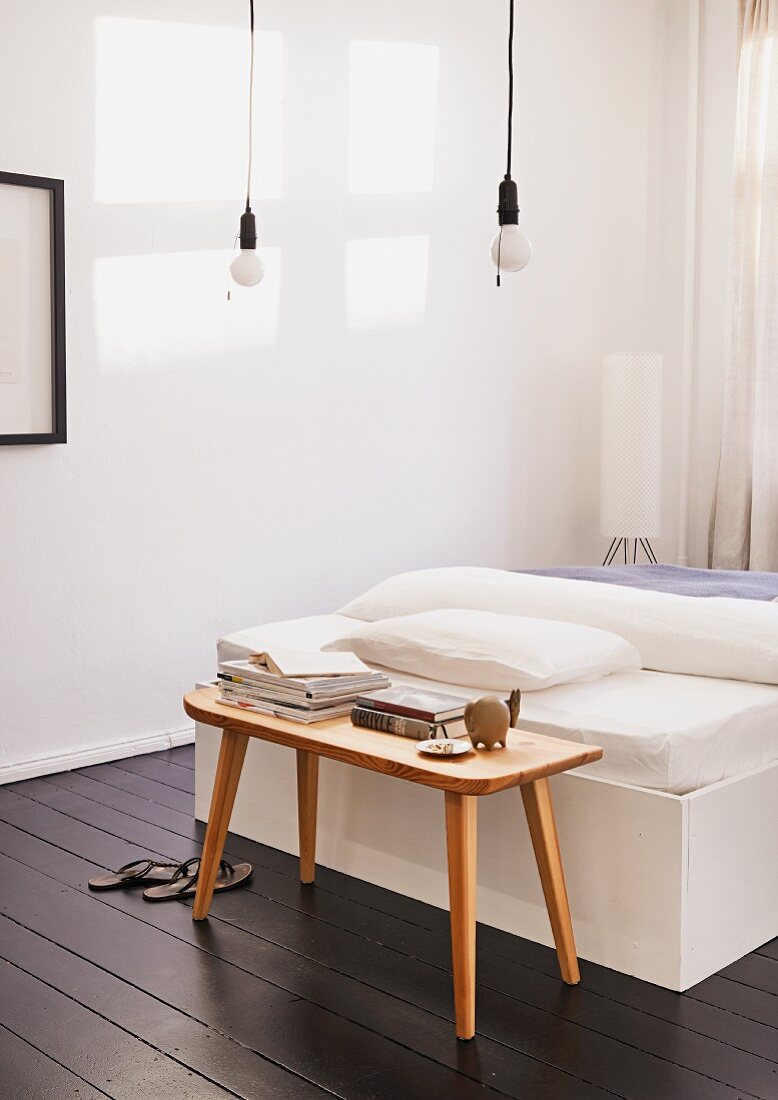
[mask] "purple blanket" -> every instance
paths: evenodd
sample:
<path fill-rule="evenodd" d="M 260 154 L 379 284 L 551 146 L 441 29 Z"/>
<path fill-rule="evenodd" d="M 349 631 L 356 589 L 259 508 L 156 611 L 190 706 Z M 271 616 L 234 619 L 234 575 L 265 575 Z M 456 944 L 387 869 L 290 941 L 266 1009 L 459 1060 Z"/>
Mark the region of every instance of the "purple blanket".
<path fill-rule="evenodd" d="M 663 564 L 598 567 L 583 566 L 519 571 L 538 575 L 592 581 L 697 597 L 731 597 L 743 599 L 770 601 L 778 600 L 778 573 L 711 570 Z"/>

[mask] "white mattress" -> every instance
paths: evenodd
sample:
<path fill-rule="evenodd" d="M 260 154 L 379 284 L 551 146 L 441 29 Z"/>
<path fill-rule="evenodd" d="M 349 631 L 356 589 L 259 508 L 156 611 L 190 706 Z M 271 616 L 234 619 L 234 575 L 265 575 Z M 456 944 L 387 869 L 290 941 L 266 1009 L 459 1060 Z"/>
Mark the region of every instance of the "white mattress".
<path fill-rule="evenodd" d="M 521 725 L 526 729 L 575 741 L 599 745 L 605 750 L 602 760 L 586 768 L 587 774 L 642 787 L 682 794 L 753 770 L 778 759 L 778 686 L 643 670 L 639 672 L 615 674 L 593 682 L 563 685 L 523 695 Z M 219 660 L 244 659 L 249 652 L 273 643 L 314 650 L 350 630 L 356 620 L 341 615 L 323 615 L 264 625 L 224 637 L 218 643 Z M 488 692 L 440 683 L 441 689 L 468 699 Z M 397 683 L 434 683 L 391 671 L 389 676 Z"/>

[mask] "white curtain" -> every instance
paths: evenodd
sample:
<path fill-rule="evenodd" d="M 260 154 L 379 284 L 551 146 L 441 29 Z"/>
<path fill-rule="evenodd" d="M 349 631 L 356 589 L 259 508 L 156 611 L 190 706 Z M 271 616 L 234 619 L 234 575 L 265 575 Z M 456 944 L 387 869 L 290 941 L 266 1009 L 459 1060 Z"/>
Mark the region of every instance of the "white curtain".
<path fill-rule="evenodd" d="M 778 39 L 778 0 L 740 0 L 741 33 L 738 89 L 733 240 L 727 372 L 720 468 L 711 526 L 710 563 L 714 568 L 778 570 Z"/>

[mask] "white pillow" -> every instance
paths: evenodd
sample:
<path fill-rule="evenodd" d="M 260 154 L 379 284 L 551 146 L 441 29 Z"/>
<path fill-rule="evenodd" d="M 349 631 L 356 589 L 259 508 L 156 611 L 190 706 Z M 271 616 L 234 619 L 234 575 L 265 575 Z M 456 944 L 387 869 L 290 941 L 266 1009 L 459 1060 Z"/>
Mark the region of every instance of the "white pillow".
<path fill-rule="evenodd" d="M 421 613 L 355 626 L 350 632 L 324 646 L 324 650 L 351 651 L 370 663 L 450 684 L 507 692 L 517 687 L 524 691 L 540 690 L 558 684 L 595 680 L 616 671 L 640 669 L 640 656 L 630 643 L 609 632 L 589 627 L 497 613 L 455 609 Z"/>
<path fill-rule="evenodd" d="M 444 608 L 466 608 L 577 623 L 610 631 L 631 642 L 640 654 L 644 669 L 778 685 L 778 605 L 771 602 L 720 597 L 698 598 L 587 581 L 511 573 L 504 570 L 476 567 L 446 567 L 396 575 L 374 587 L 344 607 L 339 614 L 370 621 Z"/>

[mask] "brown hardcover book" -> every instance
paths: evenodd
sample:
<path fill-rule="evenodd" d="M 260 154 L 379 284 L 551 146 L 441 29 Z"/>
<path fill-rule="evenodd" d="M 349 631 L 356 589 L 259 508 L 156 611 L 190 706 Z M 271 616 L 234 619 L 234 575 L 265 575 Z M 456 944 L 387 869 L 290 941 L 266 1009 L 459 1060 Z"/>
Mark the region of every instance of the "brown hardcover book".
<path fill-rule="evenodd" d="M 355 706 L 428 722 L 437 723 L 462 718 L 467 700 L 445 694 L 408 687 L 396 686 L 361 695 L 355 701 Z"/>

